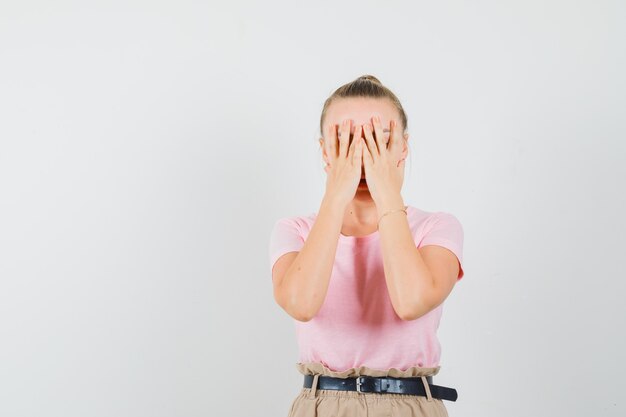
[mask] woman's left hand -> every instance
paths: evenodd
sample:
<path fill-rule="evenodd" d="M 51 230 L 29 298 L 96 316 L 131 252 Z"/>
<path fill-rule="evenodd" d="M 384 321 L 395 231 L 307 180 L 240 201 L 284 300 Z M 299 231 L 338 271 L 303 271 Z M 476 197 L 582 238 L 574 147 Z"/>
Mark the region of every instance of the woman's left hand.
<path fill-rule="evenodd" d="M 390 120 L 390 127 L 389 142 L 385 140 L 382 124 L 379 117 L 375 116 L 372 119 L 373 129 L 369 123 L 363 125 L 363 132 L 367 146 L 363 151 L 363 161 L 367 185 L 370 193 L 377 206 L 383 205 L 385 201 L 393 200 L 400 196 L 404 177 L 404 159 L 397 159 L 402 152 L 402 133 L 395 120 Z"/>

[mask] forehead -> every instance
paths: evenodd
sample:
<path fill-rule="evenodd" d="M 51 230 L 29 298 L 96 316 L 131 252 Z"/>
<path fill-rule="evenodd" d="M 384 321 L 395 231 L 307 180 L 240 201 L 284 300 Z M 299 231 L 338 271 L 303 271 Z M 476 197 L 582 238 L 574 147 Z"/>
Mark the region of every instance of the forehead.
<path fill-rule="evenodd" d="M 371 123 L 371 116 L 379 116 L 383 125 L 388 125 L 391 119 L 397 119 L 398 115 L 397 110 L 390 100 L 386 98 L 352 97 L 350 98 L 339 98 L 332 101 L 327 110 L 326 117 L 326 124 L 331 123 L 340 124 L 345 119 L 352 119 L 354 124 L 360 124 Z"/>

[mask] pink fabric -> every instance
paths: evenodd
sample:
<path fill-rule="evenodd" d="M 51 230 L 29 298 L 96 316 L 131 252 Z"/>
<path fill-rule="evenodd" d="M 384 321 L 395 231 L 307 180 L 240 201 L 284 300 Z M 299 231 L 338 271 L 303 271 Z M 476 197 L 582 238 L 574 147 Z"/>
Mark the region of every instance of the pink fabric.
<path fill-rule="evenodd" d="M 416 320 L 404 321 L 395 314 L 387 290 L 379 241 L 379 231 L 360 237 L 340 235 L 334 264 L 327 294 L 323 305 L 314 318 L 307 322 L 294 320 L 299 351 L 298 362 L 320 362 L 333 371 L 342 371 L 353 367 L 366 366 L 371 368 L 387 370 L 393 368 L 404 370 L 412 366 L 435 367 L 439 365 L 441 348 L 436 334 L 442 313 L 443 304 Z M 463 227 L 453 215 L 443 212 L 426 212 L 408 205 L 407 218 L 417 247 L 428 245 L 440 245 L 452 251 L 459 260 L 460 270 L 457 281 L 465 275 L 462 266 Z M 300 250 L 315 220 L 316 213 L 301 217 L 288 217 L 277 220 L 271 233 L 269 249 L 270 271 L 278 258 L 287 252 Z"/>

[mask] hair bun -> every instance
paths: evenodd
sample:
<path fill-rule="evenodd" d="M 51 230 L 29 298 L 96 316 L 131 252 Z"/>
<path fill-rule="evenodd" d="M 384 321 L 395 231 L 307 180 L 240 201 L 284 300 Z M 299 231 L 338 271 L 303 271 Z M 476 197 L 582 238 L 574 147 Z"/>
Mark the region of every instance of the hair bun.
<path fill-rule="evenodd" d="M 325 100 L 320 119 L 320 136 L 327 137 L 325 124 L 325 120 L 329 106 L 335 99 L 352 98 L 360 98 L 385 99 L 390 101 L 397 111 L 399 118 L 398 123 L 402 128 L 404 133 L 407 129 L 407 119 L 406 114 L 398 98 L 389 88 L 382 84 L 378 78 L 370 74 L 363 74 L 340 86 Z"/>
<path fill-rule="evenodd" d="M 366 74 L 367 75 L 363 75 L 358 78 L 359 81 L 369 81 L 374 82 L 381 85 L 383 84 L 376 77 L 372 75 Z"/>

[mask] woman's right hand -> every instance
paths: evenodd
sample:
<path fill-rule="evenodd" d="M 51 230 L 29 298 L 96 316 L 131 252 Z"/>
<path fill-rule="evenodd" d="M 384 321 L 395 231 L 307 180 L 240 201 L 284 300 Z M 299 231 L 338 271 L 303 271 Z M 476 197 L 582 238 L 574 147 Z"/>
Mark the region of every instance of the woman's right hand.
<path fill-rule="evenodd" d="M 338 200 L 341 204 L 346 205 L 353 199 L 361 177 L 364 142 L 362 138 L 362 129 L 361 125 L 356 126 L 353 137 L 353 139 L 350 144 L 351 128 L 351 120 L 348 119 L 343 121 L 339 129 L 339 137 L 338 139 L 337 125 L 331 123 L 327 128 L 327 135 L 323 142 L 326 155 L 327 155 L 327 164 L 324 169 L 327 175 L 326 188 L 326 196 Z"/>

